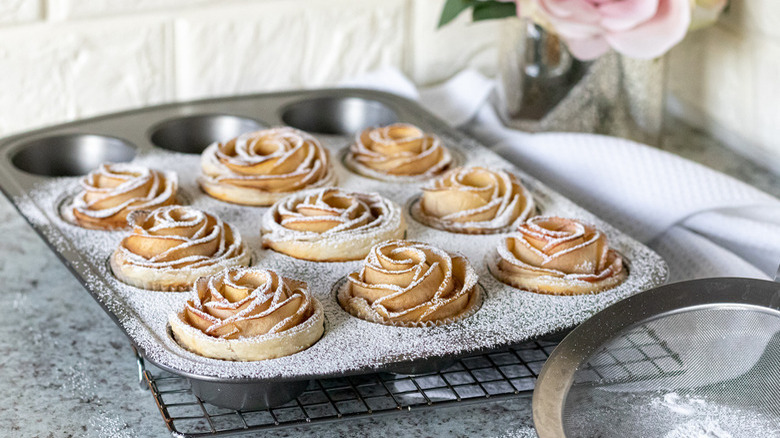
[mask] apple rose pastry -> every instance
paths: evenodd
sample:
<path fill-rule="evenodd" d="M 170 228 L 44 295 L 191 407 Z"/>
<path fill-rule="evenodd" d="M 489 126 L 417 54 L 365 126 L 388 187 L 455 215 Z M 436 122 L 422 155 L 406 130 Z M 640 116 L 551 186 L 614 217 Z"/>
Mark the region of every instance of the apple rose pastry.
<path fill-rule="evenodd" d="M 338 299 L 342 307 L 354 316 L 376 323 L 413 327 L 433 326 L 450 323 L 471 315 L 477 310 L 481 302 L 481 290 L 477 284 L 477 274 L 465 257 L 448 252 L 421 242 L 393 240 L 373 246 L 360 271 L 351 273 L 339 291 Z"/>
<path fill-rule="evenodd" d="M 501 281 L 515 287 L 539 293 L 561 295 L 576 295 L 594 293 L 613 287 L 621 283 L 627 275 L 620 255 L 609 248 L 606 236 L 598 230 L 576 220 L 557 217 L 545 217 L 539 216 L 518 227 L 518 232 L 502 240 L 497 249 L 497 258 L 490 267 L 493 274 Z"/>
<path fill-rule="evenodd" d="M 324 314 L 321 304 L 309 294 L 306 283 L 282 277 L 270 270 L 250 268 L 232 268 L 211 276 L 199 278 L 194 287 L 195 296 L 188 300 L 180 313 L 169 315 L 169 322 L 176 341 L 185 348 L 199 355 L 211 358 L 238 361 L 252 361 L 276 358 L 290 355 L 308 348 L 320 339 L 324 330 Z"/>
<path fill-rule="evenodd" d="M 234 227 L 212 215 L 190 207 L 170 206 L 150 211 L 135 211 L 128 218 L 133 228 L 131 234 L 124 238 L 109 260 L 111 268 L 117 278 L 130 285 L 151 290 L 176 291 L 188 290 L 199 277 L 213 274 L 228 267 L 248 266 L 251 258 L 249 250 Z"/>
<path fill-rule="evenodd" d="M 380 179 L 385 179 L 401 181 L 426 179 L 437 175 L 449 169 L 454 163 L 450 152 L 442 143 L 439 137 L 424 132 L 419 128 L 410 124 L 399 123 L 383 127 L 368 128 L 357 136 L 355 142 L 351 145 L 346 158 L 347 162 L 354 170 L 363 175 Z"/>
<path fill-rule="evenodd" d="M 266 206 L 294 192 L 308 188 L 314 188 L 335 185 L 336 178 L 328 151 L 312 136 L 302 131 L 287 126 L 248 133 L 224 143 L 213 143 L 202 153 L 201 164 L 203 174 L 199 181 L 204 191 L 211 196 L 224 201 L 247 205 Z"/>
<path fill-rule="evenodd" d="M 348 192 L 337 188 L 324 188 L 292 195 L 277 202 L 263 215 L 262 236 L 264 246 L 297 258 L 316 261 L 339 261 L 356 260 L 364 258 L 375 244 L 389 239 L 402 238 L 406 227 L 400 207 L 395 203 L 375 193 Z"/>
<path fill-rule="evenodd" d="M 424 188 L 420 202 L 414 204 L 412 213 L 422 222 L 432 227 L 458 233 L 481 234 L 503 232 L 526 220 L 534 212 L 534 202 L 531 195 L 514 175 L 502 170 L 497 170 L 480 167 L 458 167 L 433 180 Z"/>
<path fill-rule="evenodd" d="M 177 203 L 176 196 L 178 181 L 175 173 L 158 171 L 137 165 L 125 163 L 105 163 L 81 179 L 80 184 L 82 189 L 62 211 L 65 217 L 72 222 L 84 228 L 108 230 L 124 229 L 128 228 L 127 215 L 133 211 L 141 209 L 150 209 Z"/>

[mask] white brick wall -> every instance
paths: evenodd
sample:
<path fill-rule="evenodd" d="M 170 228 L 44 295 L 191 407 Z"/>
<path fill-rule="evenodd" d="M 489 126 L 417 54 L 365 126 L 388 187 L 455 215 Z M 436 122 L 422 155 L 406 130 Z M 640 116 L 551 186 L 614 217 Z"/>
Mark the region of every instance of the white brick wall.
<path fill-rule="evenodd" d="M 172 71 L 168 58 L 171 48 L 167 22 L 163 20 L 148 20 L 142 23 L 125 19 L 110 19 L 84 26 L 79 23 L 47 24 L 1 29 L 0 37 L 0 132 L 9 133 L 40 125 L 109 112 L 124 108 L 143 106 L 172 99 Z"/>
<path fill-rule="evenodd" d="M 488 75 L 495 75 L 502 25 L 498 22 L 471 23 L 467 13 L 440 31 L 435 28 L 443 0 L 0 0 L 0 136 L 45 125 L 107 112 L 176 100 L 282 89 L 333 85 L 343 78 L 385 66 L 399 67 L 419 84 L 437 83 L 470 66 Z M 718 25 L 691 35 L 670 55 L 670 102 L 678 116 L 723 136 L 727 141 L 757 158 L 780 161 L 780 26 L 780 0 L 736 0 Z"/>
<path fill-rule="evenodd" d="M 466 66 L 477 67 L 487 74 L 494 74 L 499 24 L 472 24 L 464 19 L 437 33 L 435 26 L 443 0 L 15 0 L 0 0 L 0 136 L 46 125 L 107 112 L 176 100 L 272 90 L 333 85 L 341 79 L 384 66 L 398 67 L 422 84 L 444 80 Z"/>
<path fill-rule="evenodd" d="M 220 0 L 48 0 L 49 17 L 53 20 L 69 20 L 83 18 L 97 18 L 132 13 L 154 12 L 175 9 L 188 9 L 211 3 L 218 3 Z M 225 0 L 221 3 L 230 3 Z"/>
<path fill-rule="evenodd" d="M 0 0 L 0 25 L 15 24 L 29 22 L 43 19 L 42 0 Z"/>
<path fill-rule="evenodd" d="M 310 1 L 280 0 L 228 7 L 208 8 L 176 18 L 176 47 L 177 97 L 182 99 L 293 88 L 314 87 L 336 83 L 340 79 L 389 65 L 404 66 L 407 21 L 405 0 L 364 0 L 357 2 L 348 0 Z"/>

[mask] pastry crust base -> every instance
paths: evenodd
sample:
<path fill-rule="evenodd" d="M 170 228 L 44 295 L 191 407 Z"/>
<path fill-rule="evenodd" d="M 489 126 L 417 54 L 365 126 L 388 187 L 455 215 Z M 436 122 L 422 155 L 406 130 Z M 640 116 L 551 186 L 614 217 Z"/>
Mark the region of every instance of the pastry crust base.
<path fill-rule="evenodd" d="M 362 176 L 382 181 L 398 183 L 412 183 L 424 181 L 434 178 L 440 175 L 455 166 L 454 157 L 452 158 L 453 162 L 436 172 L 424 172 L 420 174 L 408 175 L 393 174 L 381 172 L 360 163 L 356 160 L 348 148 L 343 159 L 345 164 L 348 169 Z"/>
<path fill-rule="evenodd" d="M 73 196 L 69 196 L 58 209 L 61 217 L 67 222 L 73 225 L 86 229 L 106 231 L 125 230 L 131 229 L 127 221 L 127 217 L 133 212 L 139 210 L 147 210 L 165 206 L 187 204 L 177 195 L 158 205 L 147 207 L 127 209 L 126 214 L 122 215 L 121 212 L 113 216 L 102 218 L 94 218 L 83 214 L 77 211 L 73 206 Z"/>
<path fill-rule="evenodd" d="M 117 230 L 126 230 L 131 228 L 128 224 L 127 218 L 130 213 L 139 210 L 149 210 L 161 207 L 179 204 L 178 199 L 174 196 L 159 204 L 151 206 L 130 209 L 124 210 L 113 216 L 102 218 L 95 218 L 84 214 L 71 207 L 65 219 L 72 220 L 73 223 L 83 228 L 97 230 L 106 230 L 110 231 Z"/>
<path fill-rule="evenodd" d="M 176 292 L 189 290 L 198 278 L 215 274 L 227 268 L 237 266 L 249 266 L 251 259 L 251 255 L 245 243 L 239 256 L 219 263 L 194 269 L 187 268 L 177 269 L 158 269 L 135 265 L 129 262 L 119 249 L 115 250 L 109 260 L 110 267 L 114 275 L 122 282 L 135 287 L 150 290 Z"/>
<path fill-rule="evenodd" d="M 114 230 L 129 229 L 127 222 L 127 215 L 117 215 L 100 219 L 90 217 L 72 209 L 69 213 L 68 218 L 72 218 L 73 223 L 83 228 L 95 230 Z M 163 204 L 167 206 L 171 204 Z"/>
<path fill-rule="evenodd" d="M 341 307 L 353 316 L 369 322 L 392 326 L 418 328 L 440 326 L 456 322 L 464 319 L 474 314 L 481 307 L 483 300 L 483 289 L 478 283 L 474 285 L 470 293 L 470 299 L 465 309 L 459 314 L 453 317 L 435 321 L 417 322 L 398 322 L 388 321 L 383 318 L 375 311 L 371 307 L 365 299 L 352 296 L 350 292 L 351 284 L 348 279 L 339 288 L 337 298 Z"/>
<path fill-rule="evenodd" d="M 402 223 L 399 228 L 383 233 L 366 236 L 356 236 L 351 240 L 339 239 L 323 239 L 315 241 L 304 241 L 263 239 L 263 246 L 297 259 L 321 262 L 341 262 L 361 260 L 367 256 L 373 246 L 386 240 L 403 239 L 406 226 Z"/>
<path fill-rule="evenodd" d="M 206 176 L 198 177 L 198 182 L 203 191 L 210 196 L 221 201 L 235 204 L 253 206 L 270 206 L 280 199 L 297 192 L 269 192 L 237 186 L 219 182 L 217 179 Z M 336 182 L 335 175 L 331 172 L 330 176 L 321 181 L 325 183 L 315 186 L 317 187 L 335 186 Z"/>
<path fill-rule="evenodd" d="M 501 282 L 516 288 L 539 294 L 543 294 L 565 296 L 570 296 L 592 294 L 598 293 L 617 286 L 623 282 L 627 277 L 627 273 L 624 265 L 623 269 L 617 274 L 595 282 L 590 282 L 579 280 L 574 280 L 564 277 L 556 277 L 548 275 L 539 275 L 535 273 L 530 273 L 524 276 L 516 275 L 511 275 L 500 269 L 496 261 L 488 262 L 488 267 L 491 274 Z"/>
<path fill-rule="evenodd" d="M 480 222 L 468 222 L 462 223 L 442 220 L 436 217 L 428 215 L 424 212 L 421 206 L 421 198 L 419 197 L 413 201 L 410 210 L 412 217 L 421 223 L 429 227 L 449 232 L 463 234 L 498 234 L 512 231 L 534 213 L 536 208 L 532 200 L 530 200 L 531 207 L 528 214 L 522 214 L 515 219 L 513 223 L 507 226 L 499 227 L 493 227 L 479 226 Z"/>
<path fill-rule="evenodd" d="M 217 359 L 236 361 L 256 361 L 277 358 L 290 355 L 306 349 L 318 341 L 324 333 L 324 312 L 321 304 L 316 298 L 312 298 L 314 309 L 314 313 L 304 322 L 290 329 L 280 333 L 264 335 L 250 338 L 224 339 L 210 336 L 184 322 L 182 312 L 169 315 L 169 322 L 175 341 L 180 345 L 190 351 L 201 356 Z"/>
<path fill-rule="evenodd" d="M 285 197 L 303 190 L 334 186 L 338 183 L 333 164 L 329 165 L 324 176 L 310 185 L 295 191 L 272 192 L 229 184 L 219 181 L 218 176 L 230 177 L 233 173 L 219 164 L 214 156 L 214 152 L 217 147 L 217 143 L 213 143 L 202 153 L 201 162 L 202 174 L 197 180 L 199 185 L 206 194 L 221 201 L 242 205 L 257 206 L 268 206 Z"/>
<path fill-rule="evenodd" d="M 272 228 L 282 228 L 277 224 L 271 224 L 272 219 L 267 212 L 263 219 L 262 236 L 263 246 L 298 259 L 322 262 L 339 262 L 360 260 L 366 257 L 374 245 L 387 240 L 398 239 L 403 239 L 406 231 L 406 222 L 399 208 L 393 213 L 396 217 L 394 226 L 390 227 L 383 226 L 365 233 L 355 233 L 349 238 L 342 234 L 321 237 L 311 240 L 295 239 L 295 232 L 290 231 L 289 237 L 278 238 L 274 236 Z"/>

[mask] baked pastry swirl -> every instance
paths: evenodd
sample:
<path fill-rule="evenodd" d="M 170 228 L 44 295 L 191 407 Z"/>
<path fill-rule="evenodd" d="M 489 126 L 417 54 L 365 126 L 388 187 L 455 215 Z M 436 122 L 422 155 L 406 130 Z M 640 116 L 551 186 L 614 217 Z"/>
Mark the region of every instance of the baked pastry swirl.
<path fill-rule="evenodd" d="M 364 176 L 397 181 L 411 181 L 431 178 L 449 169 L 453 164 L 452 155 L 437 136 L 423 132 L 420 128 L 410 124 L 398 123 L 383 127 L 368 128 L 361 132 L 350 147 L 346 160 L 353 169 Z"/>
<path fill-rule="evenodd" d="M 462 319 L 474 313 L 481 303 L 481 290 L 477 284 L 477 274 L 465 257 L 450 253 L 422 242 L 393 240 L 378 244 L 372 248 L 360 271 L 349 274 L 338 295 L 338 299 L 342 307 L 354 316 L 376 323 L 413 327 L 419 327 L 446 324 Z"/>
<path fill-rule="evenodd" d="M 150 211 L 135 211 L 128 218 L 133 228 L 131 234 L 124 238 L 109 260 L 114 275 L 120 280 L 135 287 L 153 290 L 174 291 L 188 290 L 199 277 L 213 274 L 227 267 L 249 266 L 251 255 L 247 247 L 234 227 L 212 215 L 191 207 L 169 206 Z"/>
<path fill-rule="evenodd" d="M 224 143 L 214 143 L 204 151 L 201 158 L 202 176 L 199 181 L 204 191 L 211 196 L 224 201 L 247 205 L 266 206 L 292 193 L 304 189 L 335 185 L 336 177 L 328 151 L 312 136 L 302 131 L 287 126 L 248 133 Z"/>
<path fill-rule="evenodd" d="M 518 228 L 517 232 L 503 239 L 497 249 L 497 258 L 490 267 L 493 274 L 501 281 L 515 287 L 539 293 L 561 295 L 574 295 L 594 293 L 613 287 L 621 283 L 627 275 L 620 254 L 609 248 L 606 236 L 600 231 L 576 220 L 557 217 L 538 216 L 529 220 Z"/>
<path fill-rule="evenodd" d="M 524 221 L 534 212 L 535 204 L 532 196 L 514 175 L 503 170 L 480 167 L 458 167 L 431 181 L 422 188 L 423 192 L 419 202 L 413 205 L 413 214 L 425 224 L 436 228 L 459 233 L 477 234 L 496 233 L 505 231 Z"/>
<path fill-rule="evenodd" d="M 150 209 L 177 203 L 176 196 L 178 185 L 177 175 L 173 172 L 164 172 L 129 163 L 105 163 L 81 179 L 80 183 L 82 190 L 63 209 L 64 216 L 72 222 L 84 228 L 108 230 L 128 229 L 127 217 L 133 210 Z"/>
<path fill-rule="evenodd" d="M 188 300 L 180 313 L 169 315 L 169 322 L 174 336 L 178 343 L 194 353 L 211 358 L 238 361 L 252 361 L 276 358 L 290 355 L 308 348 L 320 339 L 324 330 L 324 314 L 320 302 L 309 294 L 306 283 L 282 277 L 270 270 L 251 268 L 231 268 L 211 276 L 199 278 L 194 287 L 195 296 Z"/>
<path fill-rule="evenodd" d="M 263 246 L 300 259 L 316 261 L 339 261 L 358 260 L 365 257 L 373 245 L 388 239 L 402 238 L 406 228 L 401 208 L 394 202 L 375 193 L 348 192 L 338 188 L 323 188 L 291 195 L 275 203 L 263 216 L 262 227 Z"/>

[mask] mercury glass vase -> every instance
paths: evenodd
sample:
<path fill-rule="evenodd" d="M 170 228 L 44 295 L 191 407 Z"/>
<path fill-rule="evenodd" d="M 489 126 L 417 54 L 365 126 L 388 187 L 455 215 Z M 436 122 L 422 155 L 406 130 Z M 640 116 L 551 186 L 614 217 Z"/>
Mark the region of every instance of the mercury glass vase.
<path fill-rule="evenodd" d="M 505 124 L 510 127 L 529 132 L 544 132 L 551 131 L 596 133 L 617 136 L 655 145 L 659 143 L 663 125 L 665 84 L 665 57 L 648 60 L 629 59 L 611 51 L 594 61 L 584 62 L 573 57 L 559 38 L 529 20 L 513 19 L 506 22 L 500 52 L 497 97 L 494 102 Z"/>

